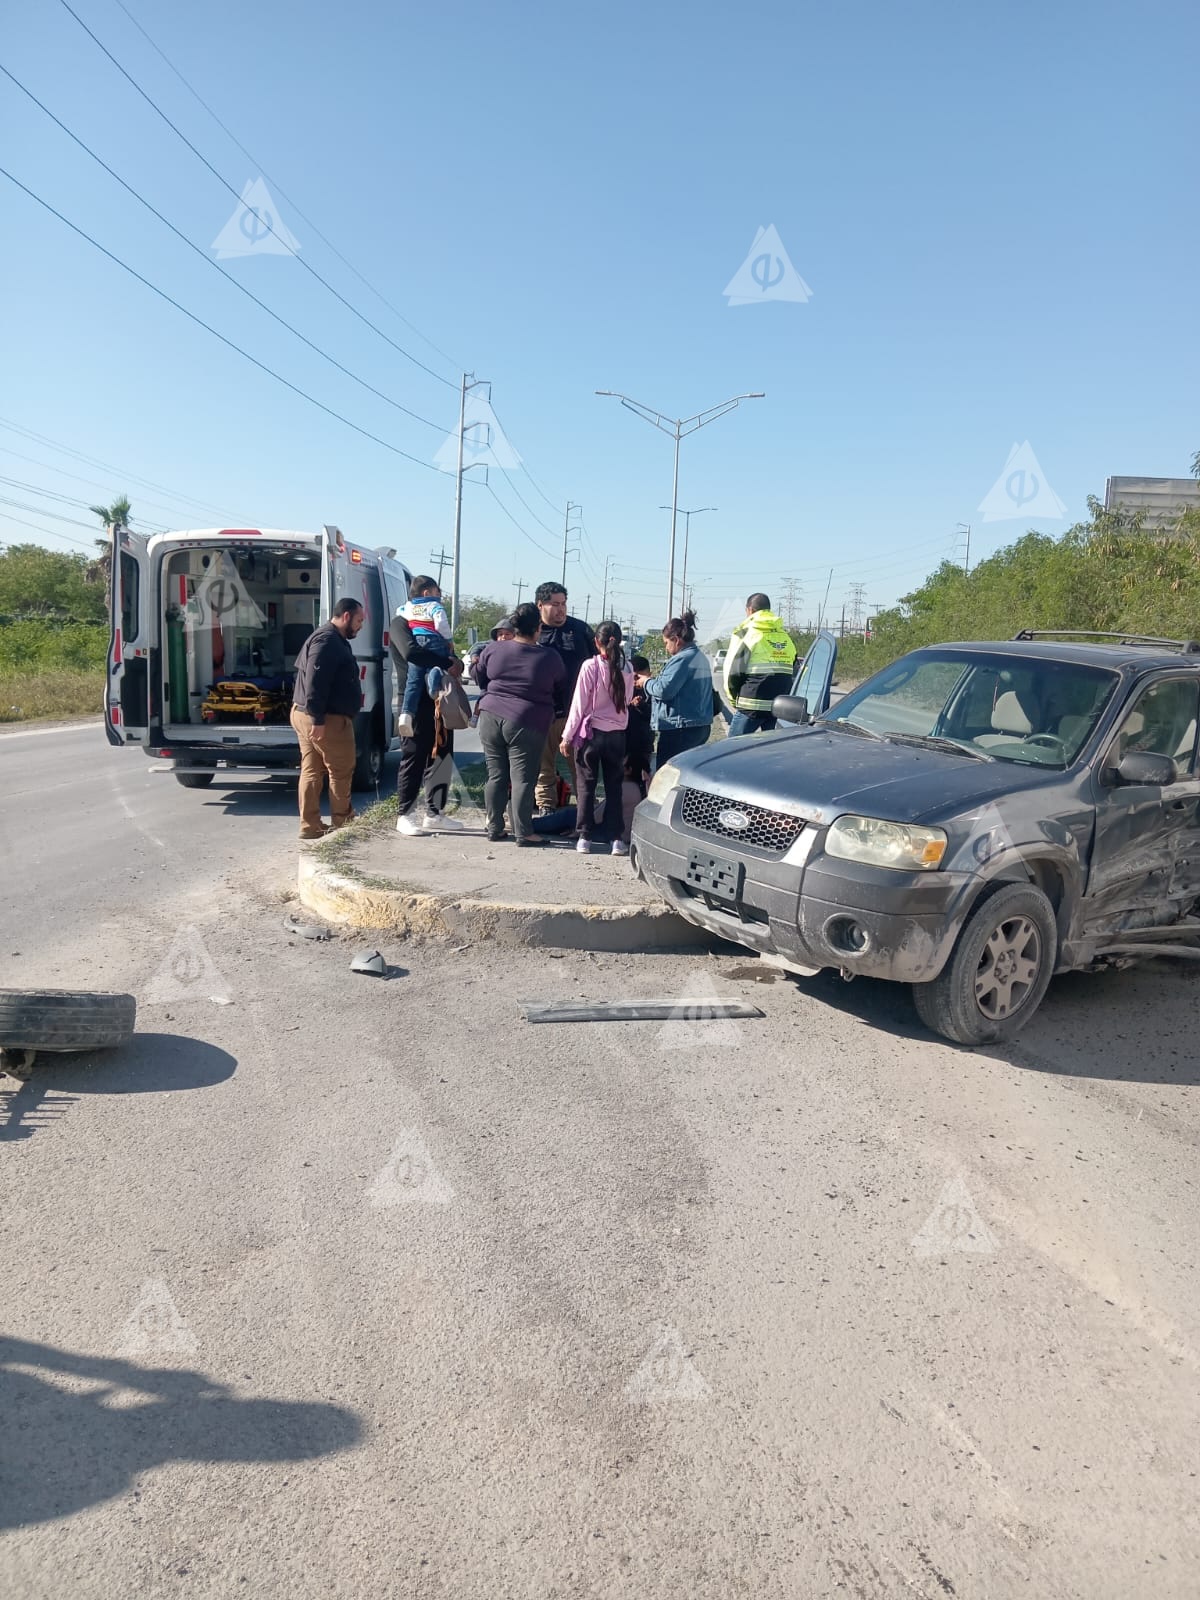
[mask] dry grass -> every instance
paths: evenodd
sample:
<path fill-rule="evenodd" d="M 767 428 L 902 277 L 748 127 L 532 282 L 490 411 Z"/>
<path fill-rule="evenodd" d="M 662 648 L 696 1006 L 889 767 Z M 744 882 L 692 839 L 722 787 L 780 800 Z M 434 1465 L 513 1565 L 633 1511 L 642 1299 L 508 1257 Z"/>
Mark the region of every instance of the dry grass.
<path fill-rule="evenodd" d="M 52 669 L 19 673 L 0 672 L 0 724 L 43 718 L 68 717 L 102 713 L 105 679 L 103 670 Z"/>

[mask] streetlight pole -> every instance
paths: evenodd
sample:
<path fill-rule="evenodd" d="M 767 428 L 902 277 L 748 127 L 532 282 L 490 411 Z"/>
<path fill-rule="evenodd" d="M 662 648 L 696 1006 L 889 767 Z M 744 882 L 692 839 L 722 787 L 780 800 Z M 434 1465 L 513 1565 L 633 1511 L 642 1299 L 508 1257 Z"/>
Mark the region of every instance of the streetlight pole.
<path fill-rule="evenodd" d="M 710 506 L 688 510 L 680 510 L 680 514 L 685 516 L 685 535 L 683 551 L 681 582 L 682 605 L 680 609 L 686 609 L 688 605 L 687 588 L 687 569 L 690 534 L 690 515 L 711 511 L 717 511 L 716 507 Z M 664 505 L 659 508 L 664 510 L 675 509 Z"/>
<path fill-rule="evenodd" d="M 622 404 L 674 439 L 674 461 L 671 534 L 668 571 L 668 619 L 673 612 L 676 538 L 678 501 L 679 448 L 681 440 L 711 422 L 737 408 L 743 400 L 765 397 L 763 392 L 755 392 L 736 396 L 687 419 L 673 420 L 619 392 L 611 391 L 595 391 L 596 395 L 618 398 Z"/>

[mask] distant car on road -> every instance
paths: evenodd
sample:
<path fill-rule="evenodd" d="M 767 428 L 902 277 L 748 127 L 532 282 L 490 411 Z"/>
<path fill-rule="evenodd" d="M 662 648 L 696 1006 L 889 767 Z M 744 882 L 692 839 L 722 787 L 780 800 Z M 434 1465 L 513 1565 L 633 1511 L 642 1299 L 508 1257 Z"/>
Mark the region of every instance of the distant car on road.
<path fill-rule="evenodd" d="M 713 662 L 714 668 L 720 669 L 724 665 L 728 652 L 726 648 L 721 648 L 716 651 L 713 656 Z"/>
<path fill-rule="evenodd" d="M 783 966 L 807 973 L 827 968 L 912 984 L 918 1014 L 934 1032 L 972 1046 L 1008 1039 L 1030 1020 L 1055 972 L 1122 966 L 1159 954 L 1200 960 L 1200 782 L 1196 754 L 1200 701 L 1200 643 L 1143 638 L 1024 633 L 1012 641 L 941 644 L 906 654 L 828 707 L 837 641 L 823 633 L 775 714 L 793 725 L 774 733 L 731 739 L 684 754 L 660 768 L 634 818 L 631 863 L 680 915 Z"/>

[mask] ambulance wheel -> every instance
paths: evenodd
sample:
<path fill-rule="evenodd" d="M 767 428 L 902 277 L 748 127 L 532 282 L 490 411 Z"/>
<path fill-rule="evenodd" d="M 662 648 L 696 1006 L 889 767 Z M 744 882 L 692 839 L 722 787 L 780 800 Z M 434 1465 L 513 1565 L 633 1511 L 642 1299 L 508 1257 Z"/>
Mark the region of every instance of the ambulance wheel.
<path fill-rule="evenodd" d="M 216 774 L 211 771 L 186 771 L 176 770 L 174 774 L 177 782 L 185 788 L 208 788 L 213 782 Z"/>
<path fill-rule="evenodd" d="M 368 735 L 362 744 L 357 755 L 352 784 L 353 789 L 359 792 L 374 791 L 378 786 L 383 774 L 385 752 L 381 741 L 376 737 Z"/>

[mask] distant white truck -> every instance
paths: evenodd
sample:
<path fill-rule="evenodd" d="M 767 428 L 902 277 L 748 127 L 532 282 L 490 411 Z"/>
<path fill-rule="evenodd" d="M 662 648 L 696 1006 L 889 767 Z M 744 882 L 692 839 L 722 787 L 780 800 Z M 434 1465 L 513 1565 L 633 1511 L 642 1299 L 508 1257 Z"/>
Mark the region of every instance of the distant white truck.
<path fill-rule="evenodd" d="M 295 769 L 299 764 L 298 744 L 289 719 L 296 653 L 340 597 L 361 601 L 367 622 L 351 644 L 360 666 L 364 702 L 356 726 L 356 788 L 374 788 L 388 751 L 395 747 L 394 661 L 390 649 L 390 620 L 405 603 L 411 574 L 392 548 L 373 550 L 347 540 L 338 528 L 324 525 L 319 533 L 240 528 L 161 533 L 148 537 L 118 528 L 114 553 L 105 727 L 111 745 L 141 747 L 148 756 L 173 760 L 176 780 L 189 789 L 210 786 L 219 767 L 254 770 Z"/>

